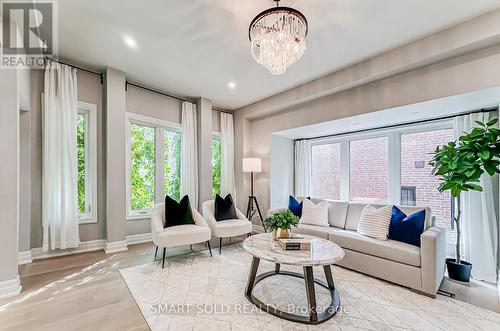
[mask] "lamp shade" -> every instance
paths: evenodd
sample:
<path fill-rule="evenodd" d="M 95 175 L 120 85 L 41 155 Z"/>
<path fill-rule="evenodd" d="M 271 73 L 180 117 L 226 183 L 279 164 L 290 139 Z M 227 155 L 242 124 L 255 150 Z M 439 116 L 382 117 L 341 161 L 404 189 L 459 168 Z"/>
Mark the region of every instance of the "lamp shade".
<path fill-rule="evenodd" d="M 261 171 L 261 159 L 259 158 L 243 158 L 242 161 L 242 169 L 244 173 L 252 173 L 250 172 L 256 173 L 260 173 Z"/>

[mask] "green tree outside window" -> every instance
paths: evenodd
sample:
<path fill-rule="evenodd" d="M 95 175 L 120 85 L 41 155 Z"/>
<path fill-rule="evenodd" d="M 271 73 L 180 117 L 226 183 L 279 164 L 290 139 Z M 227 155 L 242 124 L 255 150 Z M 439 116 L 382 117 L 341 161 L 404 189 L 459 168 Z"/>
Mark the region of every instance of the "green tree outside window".
<path fill-rule="evenodd" d="M 77 204 L 78 208 L 78 213 L 86 213 L 86 148 L 85 144 L 86 138 L 87 118 L 86 114 L 82 113 L 78 113 L 77 116 L 77 184 L 78 200 Z"/>
<path fill-rule="evenodd" d="M 216 194 L 221 194 L 220 188 L 221 184 L 221 143 L 219 138 L 213 138 L 212 141 L 212 194 L 215 198 Z"/>
<path fill-rule="evenodd" d="M 155 199 L 155 129 L 151 127 L 135 124 L 131 124 L 130 134 L 131 136 L 130 150 L 131 160 L 131 210 L 144 210 L 149 209 L 153 206 Z"/>
<path fill-rule="evenodd" d="M 165 153 L 164 166 L 164 189 L 165 193 L 178 202 L 180 199 L 180 179 L 181 157 L 181 133 L 164 130 L 164 149 Z"/>

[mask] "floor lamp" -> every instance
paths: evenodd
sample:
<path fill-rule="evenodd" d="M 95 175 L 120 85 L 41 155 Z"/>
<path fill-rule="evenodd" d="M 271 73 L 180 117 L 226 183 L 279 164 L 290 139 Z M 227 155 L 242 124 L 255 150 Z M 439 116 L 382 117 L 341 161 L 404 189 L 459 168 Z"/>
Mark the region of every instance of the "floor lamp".
<path fill-rule="evenodd" d="M 264 231 L 266 231 L 264 224 L 264 220 L 262 216 L 260 208 L 256 197 L 254 194 L 254 173 L 261 173 L 261 158 L 242 158 L 242 165 L 243 163 L 242 169 L 244 173 L 251 173 L 251 193 L 248 199 L 247 209 L 246 214 L 247 219 L 251 220 L 256 212 L 258 212 Z"/>

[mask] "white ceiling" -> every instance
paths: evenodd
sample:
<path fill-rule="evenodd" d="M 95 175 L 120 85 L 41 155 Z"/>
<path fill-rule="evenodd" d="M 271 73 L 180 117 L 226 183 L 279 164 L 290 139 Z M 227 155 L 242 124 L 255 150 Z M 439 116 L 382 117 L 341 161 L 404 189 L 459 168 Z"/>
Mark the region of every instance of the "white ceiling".
<path fill-rule="evenodd" d="M 500 6 L 500 0 L 283 0 L 280 5 L 293 7 L 303 12 L 309 23 L 308 48 L 302 58 L 281 76 L 273 76 L 251 58 L 248 36 L 248 25 L 256 14 L 274 4 L 272 0 L 151 0 L 147 1 L 129 0 L 59 0 L 59 55 L 67 60 L 101 69 L 108 65 L 127 73 L 128 79 L 182 96 L 202 96 L 213 100 L 214 105 L 229 109 L 235 109 L 326 74 L 346 65 Z M 131 37 L 138 43 L 135 50 L 128 48 L 123 41 L 124 34 Z M 233 91 L 227 87 L 231 80 L 237 85 Z"/>

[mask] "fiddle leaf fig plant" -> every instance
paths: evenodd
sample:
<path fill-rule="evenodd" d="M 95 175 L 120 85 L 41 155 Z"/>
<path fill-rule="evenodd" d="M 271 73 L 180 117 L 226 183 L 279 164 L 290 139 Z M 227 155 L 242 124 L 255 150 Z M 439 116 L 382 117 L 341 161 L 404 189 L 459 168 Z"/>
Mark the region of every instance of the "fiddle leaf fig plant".
<path fill-rule="evenodd" d="M 440 192 L 449 191 L 456 202 L 457 212 L 453 217 L 454 219 L 457 238 L 456 243 L 456 263 L 461 264 L 460 248 L 461 222 L 462 210 L 461 201 L 461 193 L 469 191 L 483 191 L 480 181 L 481 176 L 485 173 L 492 176 L 500 172 L 499 166 L 500 164 L 500 129 L 495 127 L 499 119 L 493 119 L 485 123 L 477 121 L 478 127 L 474 128 L 469 133 L 465 133 L 460 137 L 458 141 L 452 141 L 445 145 L 437 147 L 430 162 L 433 167 L 433 175 L 438 176 L 442 181 L 438 189 Z"/>
<path fill-rule="evenodd" d="M 288 210 L 282 212 L 276 213 L 266 219 L 264 223 L 265 227 L 270 230 L 281 229 L 290 229 L 295 226 L 299 223 L 299 218 L 290 211 Z"/>

